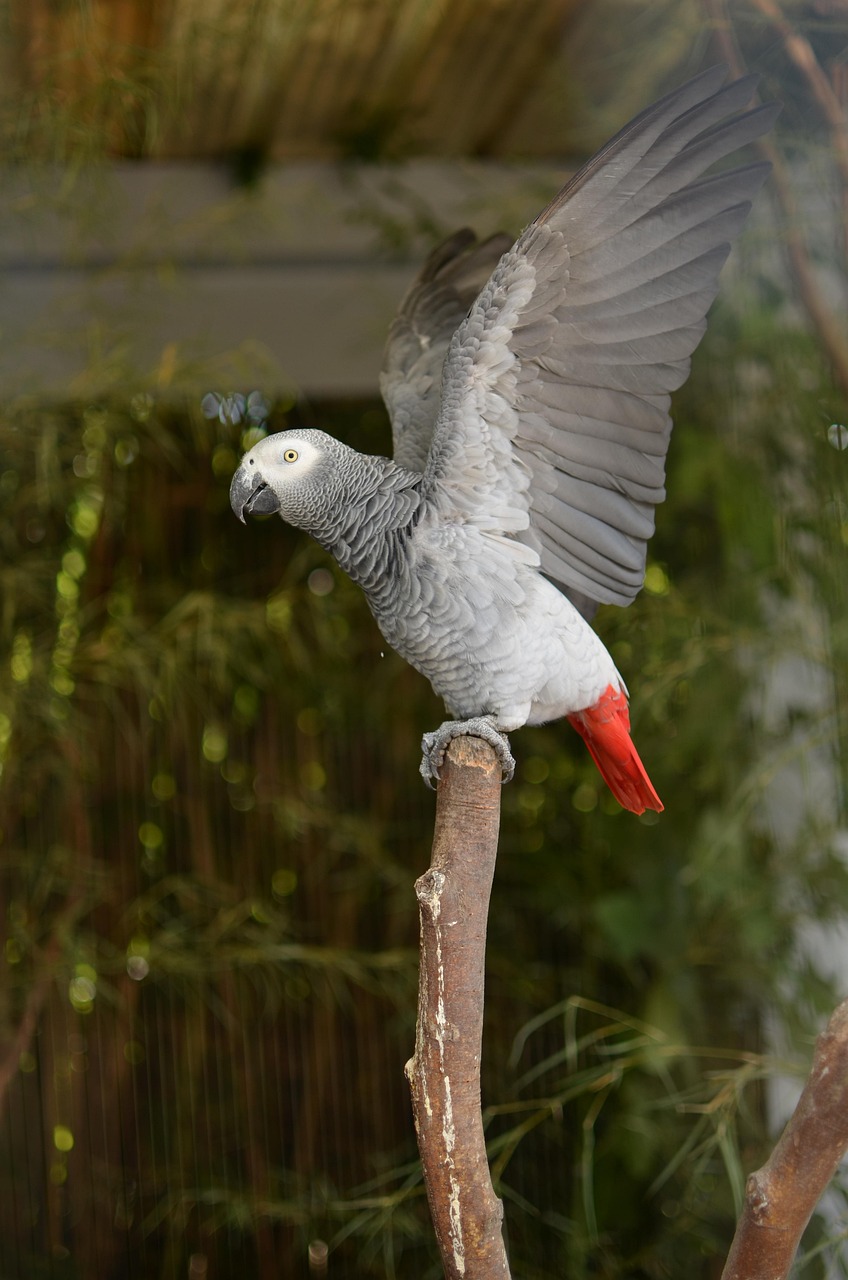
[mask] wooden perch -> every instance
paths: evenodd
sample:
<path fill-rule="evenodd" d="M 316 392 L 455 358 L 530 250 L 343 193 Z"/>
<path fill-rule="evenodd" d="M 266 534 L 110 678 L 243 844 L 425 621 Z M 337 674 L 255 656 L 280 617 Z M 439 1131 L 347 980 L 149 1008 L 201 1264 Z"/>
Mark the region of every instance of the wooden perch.
<path fill-rule="evenodd" d="M 848 1147 L 848 999 L 836 1008 L 824 1032 L 817 1039 L 811 1070 L 794 1113 L 766 1164 L 748 1178 L 743 1210 L 721 1280 L 782 1280 L 787 1276 L 802 1235 L 814 1209 Z"/>
<path fill-rule="evenodd" d="M 488 909 L 496 859 L 500 812 L 501 768 L 491 747 L 478 738 L 461 737 L 450 743 L 439 781 L 431 867 L 415 884 L 420 914 L 420 977 L 415 1051 L 406 1068 L 428 1199 L 446 1277 L 450 1280 L 510 1280 L 501 1227 L 504 1208 L 494 1192 L 488 1167 L 481 1113 L 480 1071 L 484 1001 L 484 967 Z"/>

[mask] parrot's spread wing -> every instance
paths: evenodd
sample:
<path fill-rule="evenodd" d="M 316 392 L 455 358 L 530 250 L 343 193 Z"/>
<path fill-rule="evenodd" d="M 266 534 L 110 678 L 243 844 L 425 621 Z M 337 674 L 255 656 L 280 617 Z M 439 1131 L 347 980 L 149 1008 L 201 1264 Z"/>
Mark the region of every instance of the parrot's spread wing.
<path fill-rule="evenodd" d="M 411 469 L 423 472 L 440 407 L 442 371 L 451 338 L 467 314 L 503 253 L 512 246 L 511 237 L 500 233 L 479 244 L 472 230 L 462 229 L 432 251 L 404 297 L 389 332 L 379 384 L 392 421 L 395 461 Z"/>
<path fill-rule="evenodd" d="M 718 286 L 718 273 L 770 167 L 757 163 L 702 177 L 709 166 L 769 130 L 778 111 L 774 105 L 744 111 L 757 83 L 753 76 L 722 87 L 726 70 L 718 66 L 698 76 L 639 115 L 579 171 L 501 259 L 451 343 L 445 363 L 439 415 L 424 478 L 426 496 L 448 519 L 453 514 L 511 542 L 519 553 L 538 556 L 543 572 L 559 583 L 588 616 L 599 603 L 629 604 L 643 585 L 647 541 L 654 529 L 654 508 L 664 497 L 665 459 L 670 435 L 669 396 L 685 379 Z"/>

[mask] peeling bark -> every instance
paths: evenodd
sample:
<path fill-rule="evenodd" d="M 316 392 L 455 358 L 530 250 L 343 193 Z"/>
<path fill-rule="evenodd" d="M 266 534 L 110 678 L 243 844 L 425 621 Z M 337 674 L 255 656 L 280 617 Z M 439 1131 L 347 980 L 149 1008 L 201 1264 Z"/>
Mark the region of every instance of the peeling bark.
<path fill-rule="evenodd" d="M 504 1208 L 494 1192 L 488 1167 L 481 1113 L 480 1072 L 484 999 L 484 972 L 487 917 L 496 857 L 500 812 L 501 768 L 491 747 L 478 738 L 462 737 L 450 743 L 439 784 L 431 868 L 415 883 L 421 923 L 419 995 L 415 1051 L 405 1070 L 410 1086 L 417 1137 L 432 1218 L 447 1280 L 510 1280 L 501 1227 Z"/>
<path fill-rule="evenodd" d="M 811 1070 L 797 1107 L 766 1164 L 748 1177 L 744 1207 L 722 1276 L 722 1280 L 781 1280 L 788 1275 L 800 1240 L 814 1209 L 848 1147 L 848 999 L 836 1008 L 824 1032 L 817 1039 Z"/>

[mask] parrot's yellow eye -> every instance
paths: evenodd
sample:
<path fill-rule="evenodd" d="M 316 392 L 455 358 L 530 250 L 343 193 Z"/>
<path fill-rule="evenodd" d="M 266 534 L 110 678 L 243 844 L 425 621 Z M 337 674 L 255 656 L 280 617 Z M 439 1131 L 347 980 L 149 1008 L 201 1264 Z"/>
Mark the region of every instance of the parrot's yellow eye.
<path fill-rule="evenodd" d="M 294 463 L 298 458 L 298 452 L 294 449 L 286 449 L 283 454 L 284 460 L 288 463 Z"/>

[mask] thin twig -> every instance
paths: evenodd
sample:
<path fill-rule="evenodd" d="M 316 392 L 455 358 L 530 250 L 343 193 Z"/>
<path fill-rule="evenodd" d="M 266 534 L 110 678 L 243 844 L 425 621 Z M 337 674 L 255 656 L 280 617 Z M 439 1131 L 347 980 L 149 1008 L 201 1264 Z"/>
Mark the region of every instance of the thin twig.
<path fill-rule="evenodd" d="M 501 769 L 490 746 L 478 739 L 464 737 L 450 744 L 439 783 L 431 868 L 415 883 L 422 926 L 416 1052 L 406 1067 L 429 1204 L 447 1280 L 509 1280 L 510 1275 L 501 1230 L 503 1208 L 494 1191 L 488 1167 L 481 1113 L 480 1074 L 484 996 L 484 970 L 487 917 L 496 857 L 500 812 Z"/>
<path fill-rule="evenodd" d="M 771 187 L 783 217 L 786 254 L 799 298 L 809 317 L 830 362 L 834 378 L 844 395 L 848 398 L 848 340 L 842 327 L 819 286 L 806 244 L 800 229 L 801 219 L 788 169 L 772 140 L 764 137 L 755 144 L 761 153 L 772 165 Z M 746 70 L 737 48 L 724 0 L 702 0 L 703 7 L 710 20 L 717 41 L 735 76 L 744 75 Z M 836 157 L 842 174 L 842 161 L 848 146 L 845 135 L 845 119 L 837 100 L 832 94 L 833 101 L 828 102 L 828 118 Z M 818 97 L 821 90 L 821 80 L 826 78 L 816 62 L 819 74 L 811 83 L 814 95 Z M 840 129 L 835 129 L 829 118 L 835 108 L 840 114 Z M 816 61 L 811 47 L 805 65 L 809 77 L 809 60 Z M 766 2 L 760 5 L 762 11 L 771 13 L 774 8 Z"/>
<path fill-rule="evenodd" d="M 848 189 L 848 119 L 827 75 L 821 66 L 811 45 L 806 37 L 792 27 L 775 0 L 752 0 L 753 4 L 777 29 L 788 55 L 807 82 L 813 96 L 830 131 L 834 158 L 844 188 Z"/>
<path fill-rule="evenodd" d="M 765 1165 L 748 1178 L 743 1210 L 721 1280 L 782 1280 L 787 1276 L 805 1228 L 816 1205 L 833 1176 L 848 1146 L 848 999 L 833 1012 L 827 1027 L 817 1040 L 811 1070 L 794 1113 Z"/>

